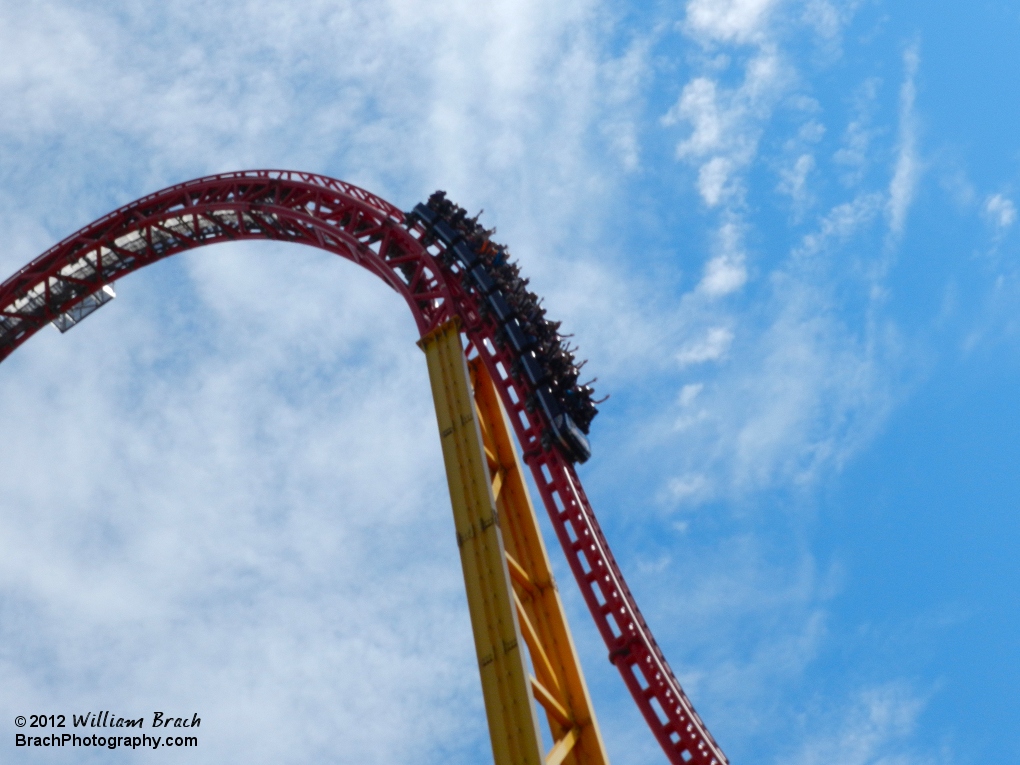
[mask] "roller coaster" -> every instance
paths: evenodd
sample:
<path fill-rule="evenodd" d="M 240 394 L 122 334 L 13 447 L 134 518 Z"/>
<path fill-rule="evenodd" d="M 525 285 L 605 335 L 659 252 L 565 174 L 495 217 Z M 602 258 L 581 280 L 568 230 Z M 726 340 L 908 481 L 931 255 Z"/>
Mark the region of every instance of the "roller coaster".
<path fill-rule="evenodd" d="M 404 298 L 415 319 L 432 386 L 494 758 L 497 765 L 597 765 L 608 760 L 527 487 L 525 466 L 531 475 L 581 593 L 618 671 L 670 764 L 728 765 L 728 760 L 691 704 L 644 620 L 607 543 L 573 466 L 592 455 L 586 433 L 597 410 L 591 385 L 578 383 L 581 366 L 502 245 L 440 191 L 407 213 L 362 188 L 317 174 L 259 169 L 203 177 L 145 196 L 95 221 L 47 250 L 0 285 L 0 362 L 49 322 L 65 332 L 115 297 L 113 282 L 136 270 L 177 253 L 217 242 L 264 239 L 310 245 L 344 257 L 374 273 Z M 544 753 L 537 709 L 543 710 L 554 745 Z"/>

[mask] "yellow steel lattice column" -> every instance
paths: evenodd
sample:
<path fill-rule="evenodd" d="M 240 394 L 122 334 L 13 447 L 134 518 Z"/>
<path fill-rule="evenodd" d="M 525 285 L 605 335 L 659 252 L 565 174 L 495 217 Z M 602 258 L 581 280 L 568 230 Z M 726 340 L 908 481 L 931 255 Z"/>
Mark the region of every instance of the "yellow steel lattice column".
<path fill-rule="evenodd" d="M 517 618 L 517 614 L 481 434 L 457 323 L 451 321 L 418 342 L 426 354 L 441 440 L 482 683 L 483 694 L 496 765 L 542 765 L 541 741 Z"/>
<path fill-rule="evenodd" d="M 499 515 L 507 561 L 514 588 L 513 594 L 524 639 L 528 647 L 535 675 L 531 680 L 534 695 L 545 711 L 555 744 L 546 759 L 547 765 L 607 765 L 608 761 L 587 688 L 556 585 L 536 514 L 528 493 L 523 470 L 499 396 L 484 365 L 477 358 L 469 362 L 483 440 Z"/>

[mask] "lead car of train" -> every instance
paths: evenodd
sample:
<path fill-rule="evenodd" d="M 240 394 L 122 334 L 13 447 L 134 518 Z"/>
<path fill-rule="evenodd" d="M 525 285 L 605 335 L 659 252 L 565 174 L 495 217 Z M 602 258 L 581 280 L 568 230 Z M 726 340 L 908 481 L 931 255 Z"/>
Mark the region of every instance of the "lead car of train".
<path fill-rule="evenodd" d="M 518 267 L 509 260 L 507 248 L 492 241 L 493 230 L 486 230 L 478 224 L 477 218 L 468 218 L 465 210 L 447 199 L 444 192 L 436 191 L 425 204 L 418 204 L 406 217 L 407 226 L 420 222 L 425 228 L 424 241 L 439 241 L 445 249 L 441 261 L 448 266 L 455 262 L 461 275 L 463 288 L 477 295 L 481 309 L 497 326 L 496 339 L 512 348 L 516 359 L 512 372 L 526 379 L 533 392 L 532 405 L 541 411 L 551 437 L 573 462 L 584 462 L 592 455 L 586 433 L 597 410 L 590 383 L 578 383 L 581 364 L 576 363 L 573 352 L 559 332 L 560 323 L 547 320 L 539 298 L 527 288 L 528 280 L 521 277 Z"/>

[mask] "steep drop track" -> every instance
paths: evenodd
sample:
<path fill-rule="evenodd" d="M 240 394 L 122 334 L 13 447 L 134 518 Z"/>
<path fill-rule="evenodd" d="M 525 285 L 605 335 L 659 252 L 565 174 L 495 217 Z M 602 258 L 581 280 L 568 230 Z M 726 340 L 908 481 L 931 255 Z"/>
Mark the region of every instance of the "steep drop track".
<path fill-rule="evenodd" d="M 291 171 L 260 170 L 221 174 L 193 180 L 144 197 L 101 218 L 49 249 L 0 285 L 0 362 L 48 322 L 67 327 L 105 302 L 103 287 L 135 270 L 182 251 L 218 242 L 252 239 L 279 240 L 314 246 L 340 255 L 372 271 L 404 297 L 423 336 L 450 319 L 457 319 L 470 342 L 467 352 L 480 355 L 496 385 L 567 560 L 617 669 L 671 764 L 726 765 L 728 761 L 691 705 L 656 643 L 631 594 L 604 537 L 572 464 L 578 458 L 551 436 L 558 431 L 543 406 L 536 406 L 537 388 L 522 371 L 521 358 L 472 279 L 423 217 L 406 213 L 365 190 L 328 177 Z"/>

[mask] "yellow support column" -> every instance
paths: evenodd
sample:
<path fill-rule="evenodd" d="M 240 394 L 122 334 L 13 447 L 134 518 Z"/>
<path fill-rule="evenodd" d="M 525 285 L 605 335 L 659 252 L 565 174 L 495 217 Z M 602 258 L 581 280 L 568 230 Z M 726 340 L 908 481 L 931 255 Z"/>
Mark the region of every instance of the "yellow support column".
<path fill-rule="evenodd" d="M 482 431 L 483 443 L 493 484 L 519 621 L 535 673 L 531 681 L 536 700 L 543 706 L 555 744 L 546 759 L 547 765 L 608 765 L 608 760 L 579 661 L 552 572 L 548 555 L 524 478 L 524 471 L 512 438 L 509 424 L 493 382 L 481 360 L 477 358 L 469 362 Z"/>
<path fill-rule="evenodd" d="M 419 341 L 427 358 L 462 563 L 490 733 L 496 765 L 609 765 L 552 570 L 507 419 L 492 381 L 479 358 L 466 363 L 457 323 L 452 321 Z M 553 739 L 551 751 L 543 758 L 535 701 L 543 707 Z M 528 672 L 528 657 L 535 675 Z"/>
<path fill-rule="evenodd" d="M 427 358 L 462 563 L 492 745 L 496 765 L 542 765 L 541 738 L 517 620 L 517 614 L 481 434 L 457 323 L 452 321 L 419 341 Z"/>

